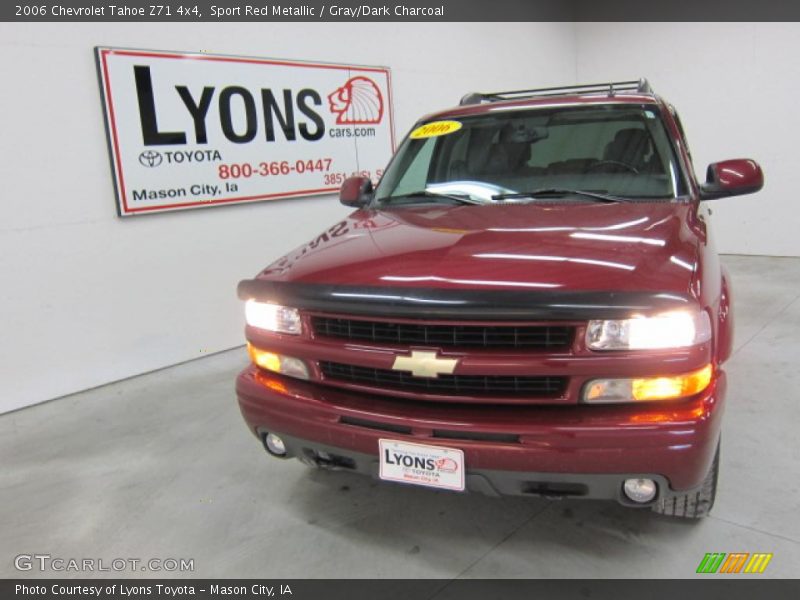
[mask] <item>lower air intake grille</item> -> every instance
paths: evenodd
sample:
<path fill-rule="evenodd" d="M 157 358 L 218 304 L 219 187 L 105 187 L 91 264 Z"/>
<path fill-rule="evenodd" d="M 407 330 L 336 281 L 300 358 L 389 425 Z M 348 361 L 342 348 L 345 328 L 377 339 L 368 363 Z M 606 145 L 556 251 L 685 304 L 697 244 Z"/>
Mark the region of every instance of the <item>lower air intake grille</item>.
<path fill-rule="evenodd" d="M 554 397 L 563 394 L 567 384 L 567 378 L 558 376 L 515 376 L 473 375 L 441 375 L 436 378 L 416 377 L 406 372 L 349 365 L 333 362 L 321 361 L 319 366 L 326 379 L 390 390 L 410 391 L 459 396 L 534 397 Z"/>

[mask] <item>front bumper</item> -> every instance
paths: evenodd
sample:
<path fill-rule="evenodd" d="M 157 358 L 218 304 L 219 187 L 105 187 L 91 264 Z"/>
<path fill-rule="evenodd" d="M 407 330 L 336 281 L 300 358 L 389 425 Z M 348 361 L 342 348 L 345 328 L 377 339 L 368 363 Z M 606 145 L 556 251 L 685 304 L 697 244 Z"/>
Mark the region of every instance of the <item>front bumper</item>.
<path fill-rule="evenodd" d="M 719 436 L 726 383 L 724 371 L 718 371 L 709 387 L 696 397 L 679 402 L 642 405 L 503 406 L 453 405 L 369 396 L 265 373 L 251 365 L 238 375 L 236 387 L 241 413 L 253 433 L 260 437 L 268 432 L 279 434 L 287 444 L 288 454 L 302 459 L 377 476 L 378 439 L 386 438 L 462 449 L 465 456 L 467 488 L 489 494 L 565 496 L 611 499 L 629 504 L 621 494 L 622 482 L 629 477 L 645 477 L 656 480 L 660 491 L 654 502 L 666 495 L 688 492 L 701 484 L 712 463 Z"/>

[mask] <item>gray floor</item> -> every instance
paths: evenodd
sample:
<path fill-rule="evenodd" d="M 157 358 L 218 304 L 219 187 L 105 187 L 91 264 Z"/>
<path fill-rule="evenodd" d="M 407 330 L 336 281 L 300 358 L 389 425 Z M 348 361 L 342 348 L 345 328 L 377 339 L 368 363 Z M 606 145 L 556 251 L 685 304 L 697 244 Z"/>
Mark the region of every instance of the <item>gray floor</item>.
<path fill-rule="evenodd" d="M 762 577 L 797 577 L 800 572 L 800 368 L 800 260 L 728 256 L 724 259 L 734 275 L 737 325 L 736 353 L 728 365 L 730 387 L 724 432 L 720 491 L 712 517 L 694 525 L 600 502 L 495 499 L 383 485 L 350 474 L 313 472 L 295 462 L 269 459 L 243 425 L 232 394 L 233 377 L 246 360 L 242 350 L 228 352 L 2 416 L 0 420 L 0 577 L 34 575 L 14 571 L 13 556 L 43 552 L 59 558 L 194 558 L 194 577 L 439 577 L 691 577 L 705 552 L 772 552 L 775 556 Z M 128 573 L 124 575 L 159 576 L 163 573 Z"/>

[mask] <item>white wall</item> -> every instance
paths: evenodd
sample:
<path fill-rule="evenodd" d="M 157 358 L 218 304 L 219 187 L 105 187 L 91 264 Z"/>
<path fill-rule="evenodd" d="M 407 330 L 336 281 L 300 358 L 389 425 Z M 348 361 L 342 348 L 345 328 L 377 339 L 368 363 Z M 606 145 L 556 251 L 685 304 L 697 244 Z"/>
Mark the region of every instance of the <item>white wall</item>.
<path fill-rule="evenodd" d="M 347 213 L 332 197 L 255 204 L 117 219 L 92 48 L 97 45 L 193 51 L 385 65 L 392 68 L 397 133 L 401 136 L 420 114 L 453 104 L 464 92 L 646 76 L 680 110 L 700 175 L 710 161 L 746 155 L 762 162 L 768 183 L 760 195 L 720 200 L 713 204 L 719 248 L 722 252 L 800 256 L 793 186 L 800 118 L 794 99 L 800 96 L 800 23 L 752 23 L 411 24 L 407 23 L 353 24 L 39 24 L 1 23 L 0 28 L 0 72 L 4 73 L 0 157 L 2 212 L 0 226 L 0 413 L 241 344 L 241 307 L 235 296 L 235 284 Z"/>
<path fill-rule="evenodd" d="M 0 413 L 242 344 L 242 309 L 235 295 L 235 284 L 347 213 L 334 197 L 245 205 L 117 219 L 92 47 L 98 45 L 235 54 L 386 65 L 392 68 L 397 133 L 401 136 L 420 114 L 456 103 L 464 92 L 572 82 L 576 61 L 572 24 L 266 24 L 4 24 L 0 24 L 0 70 L 3 74 L 0 158 L 0 315 Z"/>
<path fill-rule="evenodd" d="M 797 102 L 800 93 L 800 23 L 582 23 L 576 25 L 577 80 L 589 82 L 647 76 L 656 90 L 675 105 L 681 116 L 693 154 L 697 175 L 704 180 L 707 163 L 727 158 L 748 157 L 758 160 L 766 173 L 765 189 L 757 195 L 718 200 L 712 203 L 719 251 L 727 253 L 800 256 L 798 195 L 796 191 L 799 160 L 800 118 Z"/>

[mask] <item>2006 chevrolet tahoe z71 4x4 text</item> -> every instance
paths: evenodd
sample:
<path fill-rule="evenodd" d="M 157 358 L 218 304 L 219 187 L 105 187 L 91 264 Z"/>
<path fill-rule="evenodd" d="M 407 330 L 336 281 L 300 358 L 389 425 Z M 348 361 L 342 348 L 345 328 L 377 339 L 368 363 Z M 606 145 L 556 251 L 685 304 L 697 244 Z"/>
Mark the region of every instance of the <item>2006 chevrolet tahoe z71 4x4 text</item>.
<path fill-rule="evenodd" d="M 737 159 L 711 164 L 702 186 L 695 179 L 689 149 L 676 111 L 643 81 L 465 96 L 460 106 L 423 118 L 403 141 L 375 190 L 369 179 L 354 177 L 342 184 L 340 202 L 358 209 L 310 244 L 282 258 L 238 287 L 245 306 L 250 364 L 236 380 L 242 416 L 271 454 L 417 485 L 488 493 L 612 499 L 629 506 L 648 506 L 661 513 L 694 518 L 708 514 L 715 497 L 726 380 L 723 367 L 732 347 L 731 289 L 728 275 L 718 260 L 704 200 L 758 191 L 764 183 L 761 169 L 753 160 Z"/>

